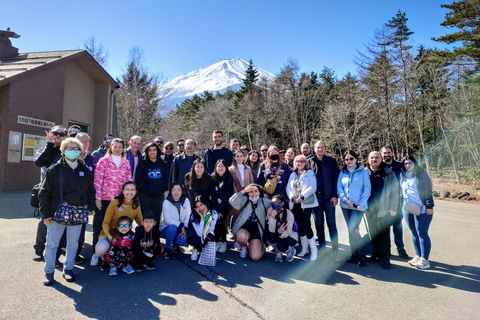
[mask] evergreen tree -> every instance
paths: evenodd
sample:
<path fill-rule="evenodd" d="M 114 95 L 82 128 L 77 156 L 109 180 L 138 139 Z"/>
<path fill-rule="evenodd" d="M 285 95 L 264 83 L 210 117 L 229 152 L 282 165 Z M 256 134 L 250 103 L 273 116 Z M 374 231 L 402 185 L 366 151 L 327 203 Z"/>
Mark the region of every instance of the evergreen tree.
<path fill-rule="evenodd" d="M 243 85 L 237 93 L 237 97 L 234 101 L 232 105 L 237 106 L 238 104 L 245 95 L 246 94 L 251 90 L 258 78 L 258 70 L 254 67 L 252 59 L 249 60 L 249 65 L 246 71 L 245 72 L 245 79 L 241 80 L 243 81 Z"/>

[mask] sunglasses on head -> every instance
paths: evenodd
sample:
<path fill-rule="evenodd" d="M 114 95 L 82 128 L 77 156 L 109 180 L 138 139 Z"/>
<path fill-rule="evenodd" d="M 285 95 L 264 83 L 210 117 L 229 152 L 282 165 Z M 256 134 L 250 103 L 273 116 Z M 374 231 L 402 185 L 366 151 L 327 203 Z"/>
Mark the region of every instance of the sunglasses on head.
<path fill-rule="evenodd" d="M 356 158 L 350 157 L 352 158 L 345 158 L 345 161 L 352 161 Z"/>
<path fill-rule="evenodd" d="M 55 136 L 59 136 L 62 137 L 66 136 L 66 133 L 54 131 L 51 133 Z"/>
<path fill-rule="evenodd" d="M 130 224 L 121 224 L 117 226 L 120 228 L 129 228 L 130 226 Z"/>

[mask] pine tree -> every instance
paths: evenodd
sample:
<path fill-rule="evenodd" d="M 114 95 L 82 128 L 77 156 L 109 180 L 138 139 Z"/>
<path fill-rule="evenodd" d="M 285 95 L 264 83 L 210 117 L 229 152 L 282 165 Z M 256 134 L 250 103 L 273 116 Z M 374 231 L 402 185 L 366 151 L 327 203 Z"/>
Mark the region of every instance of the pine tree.
<path fill-rule="evenodd" d="M 257 80 L 259 75 L 258 70 L 254 67 L 252 59 L 249 60 L 249 65 L 246 71 L 245 72 L 245 79 L 241 80 L 243 81 L 243 85 L 237 93 L 237 97 L 234 101 L 232 105 L 237 106 L 238 104 L 243 98 L 252 88 L 255 84 Z"/>

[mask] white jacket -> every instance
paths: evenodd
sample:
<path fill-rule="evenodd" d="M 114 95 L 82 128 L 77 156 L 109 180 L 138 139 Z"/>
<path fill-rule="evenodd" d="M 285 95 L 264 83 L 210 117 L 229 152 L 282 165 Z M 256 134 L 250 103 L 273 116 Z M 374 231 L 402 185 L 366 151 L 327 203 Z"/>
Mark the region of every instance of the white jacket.
<path fill-rule="evenodd" d="M 301 194 L 306 200 L 309 196 L 313 194 L 314 198 L 314 203 L 310 204 L 305 204 L 301 202 L 302 209 L 315 207 L 319 205 L 316 197 L 315 193 L 317 189 L 317 182 L 316 177 L 314 173 L 311 169 L 307 169 L 303 176 L 300 180 L 300 184 Z M 293 171 L 290 176 L 289 179 L 286 190 L 287 191 L 287 195 L 290 200 L 295 197 L 294 190 L 294 183 L 297 177 L 296 171 Z M 292 210 L 294 205 L 294 204 L 291 200 L 289 206 Z"/>
<path fill-rule="evenodd" d="M 164 200 L 163 205 L 163 219 L 160 224 L 160 232 L 168 226 L 173 224 L 178 228 L 181 222 L 187 229 L 191 213 L 191 207 L 189 199 L 185 198 L 183 205 L 180 210 L 180 214 L 172 202 L 168 200 Z"/>

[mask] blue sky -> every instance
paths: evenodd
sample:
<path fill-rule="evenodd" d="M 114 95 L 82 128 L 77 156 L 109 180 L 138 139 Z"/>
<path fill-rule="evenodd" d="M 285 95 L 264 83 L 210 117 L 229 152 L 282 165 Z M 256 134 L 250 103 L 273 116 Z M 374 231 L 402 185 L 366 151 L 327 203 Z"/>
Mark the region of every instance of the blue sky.
<path fill-rule="evenodd" d="M 144 50 L 144 64 L 152 73 L 162 73 L 170 79 L 221 60 L 239 57 L 253 60 L 255 65 L 275 74 L 291 59 L 297 59 L 301 72 L 319 72 L 326 66 L 333 69 L 339 78 L 348 72 L 357 73 L 353 59 L 357 50 L 362 50 L 375 31 L 395 15 L 399 9 L 407 13 L 408 25 L 413 32 L 412 41 L 414 45 L 424 44 L 428 48 L 444 46 L 429 39 L 452 31 L 440 26 L 447 10 L 440 8 L 440 4 L 452 2 L 448 0 L 406 0 L 348 1 L 344 0 L 294 1 L 231 1 L 227 0 L 205 1 L 176 0 L 136 1 L 38 1 L 26 0 L 21 2 L 7 1 L 2 4 L 2 19 L 0 29 L 4 30 L 9 27 L 22 37 L 11 41 L 22 52 L 64 50 L 82 48 L 84 40 L 93 35 L 109 50 L 110 56 L 107 70 L 115 79 L 124 72 L 129 50 L 135 45 Z"/>

